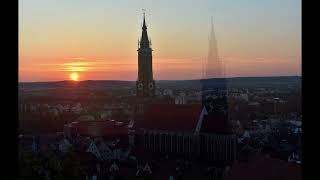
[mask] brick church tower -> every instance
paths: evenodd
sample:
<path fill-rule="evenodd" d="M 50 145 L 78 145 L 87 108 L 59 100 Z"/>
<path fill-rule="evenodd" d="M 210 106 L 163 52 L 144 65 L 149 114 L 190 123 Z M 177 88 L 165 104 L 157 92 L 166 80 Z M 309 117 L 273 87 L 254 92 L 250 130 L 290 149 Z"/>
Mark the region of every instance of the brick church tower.
<path fill-rule="evenodd" d="M 155 82 L 153 79 L 152 61 L 152 57 L 151 40 L 150 42 L 148 36 L 147 32 L 147 28 L 145 20 L 145 13 L 144 16 L 142 30 L 142 35 L 140 40 L 138 43 L 138 79 L 136 83 L 136 93 L 138 97 L 150 97 L 155 96 Z"/>

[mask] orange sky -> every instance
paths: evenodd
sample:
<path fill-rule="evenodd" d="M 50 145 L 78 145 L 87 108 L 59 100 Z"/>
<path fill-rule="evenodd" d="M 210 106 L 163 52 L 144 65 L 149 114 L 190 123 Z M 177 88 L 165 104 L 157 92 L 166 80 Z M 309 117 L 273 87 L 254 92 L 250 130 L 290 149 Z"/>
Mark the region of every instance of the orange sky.
<path fill-rule="evenodd" d="M 88 1 L 70 2 L 49 0 L 45 2 L 30 0 L 26 1 L 19 1 L 19 81 L 54 81 L 67 80 L 71 72 L 78 72 L 81 80 L 109 79 L 126 80 L 137 80 L 137 41 L 141 34 L 142 15 L 140 6 L 148 9 L 146 16 L 149 37 L 152 39 L 154 79 L 196 79 L 201 77 L 202 71 L 202 64 L 206 59 L 208 52 L 208 38 L 210 30 L 210 17 L 213 16 L 215 31 L 218 43 L 219 56 L 226 66 L 226 74 L 231 77 L 240 76 L 262 76 L 301 75 L 301 21 L 300 2 L 295 0 L 287 1 L 263 1 L 245 6 L 240 3 L 236 6 L 231 6 L 232 2 L 218 1 L 214 4 L 210 1 L 204 0 L 195 5 L 187 0 L 185 6 L 175 2 L 171 7 L 161 3 L 156 6 L 143 0 L 137 1 L 130 6 L 126 4 L 133 2 L 123 0 L 115 2 Z M 214 12 L 208 7 L 216 7 Z M 285 13 L 281 7 L 286 7 Z"/>

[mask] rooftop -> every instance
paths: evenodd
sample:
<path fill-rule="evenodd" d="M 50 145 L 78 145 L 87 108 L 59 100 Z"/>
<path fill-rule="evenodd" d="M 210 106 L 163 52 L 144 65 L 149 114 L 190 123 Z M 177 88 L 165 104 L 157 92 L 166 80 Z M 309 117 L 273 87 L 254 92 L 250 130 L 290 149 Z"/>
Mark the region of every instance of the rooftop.
<path fill-rule="evenodd" d="M 264 156 L 260 154 L 253 157 L 247 162 L 242 162 L 236 161 L 233 165 L 228 176 L 224 179 L 228 180 L 251 179 L 249 180 L 268 179 L 275 179 L 294 180 L 298 180 L 302 179 L 301 170 L 300 166 L 295 164 L 289 163 L 285 161 Z"/>
<path fill-rule="evenodd" d="M 200 116 L 201 110 L 201 105 L 199 104 L 152 104 L 147 107 L 144 116 L 144 120 L 137 126 L 144 128 L 158 130 L 172 131 L 187 132 L 194 132 L 195 129 Z"/>
<path fill-rule="evenodd" d="M 80 135 L 94 137 L 112 136 L 116 136 L 127 135 L 128 133 L 128 128 L 126 124 L 121 122 L 119 122 L 112 120 L 103 120 L 99 121 L 95 120 L 96 121 L 88 121 L 72 122 L 71 124 L 65 125 L 68 127 L 76 130 Z"/>

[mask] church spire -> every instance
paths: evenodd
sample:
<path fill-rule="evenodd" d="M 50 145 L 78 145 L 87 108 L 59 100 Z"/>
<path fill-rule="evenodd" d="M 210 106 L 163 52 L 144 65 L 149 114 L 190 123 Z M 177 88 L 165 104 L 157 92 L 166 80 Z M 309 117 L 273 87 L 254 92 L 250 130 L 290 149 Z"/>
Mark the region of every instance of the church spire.
<path fill-rule="evenodd" d="M 209 40 L 209 46 L 208 57 L 206 66 L 206 70 L 205 75 L 207 79 L 210 78 L 216 78 L 223 77 L 223 74 L 224 70 L 222 66 L 220 59 L 219 61 L 218 51 L 217 42 L 214 30 L 213 19 L 212 15 L 211 17 L 211 30 Z"/>
<path fill-rule="evenodd" d="M 147 29 L 147 27 L 145 21 L 145 12 L 143 12 L 143 25 L 142 29 L 145 30 L 143 29 Z"/>
<path fill-rule="evenodd" d="M 139 42 L 138 53 L 138 79 L 136 83 L 137 92 L 137 96 L 144 97 L 154 96 L 155 94 L 155 82 L 153 79 L 152 60 L 152 56 L 151 41 L 148 36 L 147 31 L 147 27 L 145 17 L 144 8 L 143 10 L 143 15 L 142 34 Z"/>
<path fill-rule="evenodd" d="M 140 48 L 150 48 L 149 44 L 150 44 L 148 37 L 147 30 L 147 28 L 145 20 L 145 12 L 143 12 L 143 23 L 142 30 L 142 34 L 140 42 Z"/>

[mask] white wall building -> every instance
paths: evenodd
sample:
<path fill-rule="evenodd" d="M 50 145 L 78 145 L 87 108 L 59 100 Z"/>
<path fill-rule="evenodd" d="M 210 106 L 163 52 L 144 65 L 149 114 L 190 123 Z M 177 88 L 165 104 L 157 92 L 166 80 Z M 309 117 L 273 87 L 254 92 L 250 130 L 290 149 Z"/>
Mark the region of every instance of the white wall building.
<path fill-rule="evenodd" d="M 173 91 L 170 89 L 165 89 L 163 92 L 164 97 L 165 96 L 168 96 L 173 97 Z"/>
<path fill-rule="evenodd" d="M 185 92 L 184 94 L 183 92 L 181 93 L 177 96 L 175 98 L 175 104 L 186 104 L 187 103 L 186 98 Z"/>

